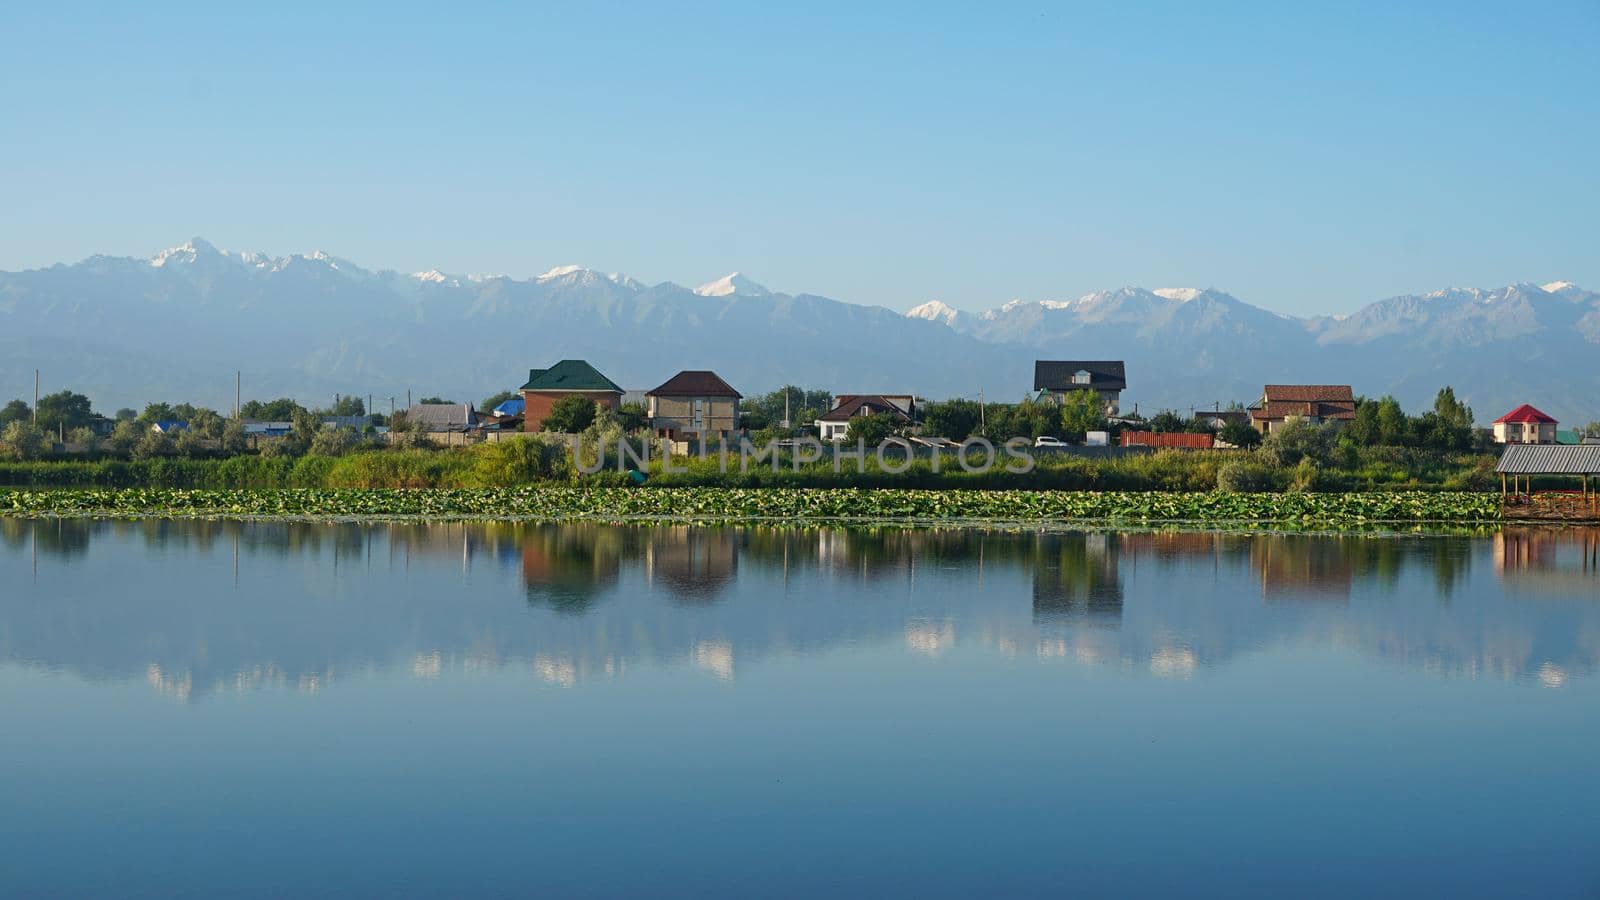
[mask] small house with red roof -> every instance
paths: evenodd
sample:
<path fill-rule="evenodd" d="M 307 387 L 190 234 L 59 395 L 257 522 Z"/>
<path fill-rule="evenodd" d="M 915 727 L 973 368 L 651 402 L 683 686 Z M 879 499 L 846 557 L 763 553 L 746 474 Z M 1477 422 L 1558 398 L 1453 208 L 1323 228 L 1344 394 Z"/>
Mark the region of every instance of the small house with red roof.
<path fill-rule="evenodd" d="M 1558 420 L 1528 404 L 1522 404 L 1493 422 L 1494 441 L 1503 444 L 1557 444 Z"/>

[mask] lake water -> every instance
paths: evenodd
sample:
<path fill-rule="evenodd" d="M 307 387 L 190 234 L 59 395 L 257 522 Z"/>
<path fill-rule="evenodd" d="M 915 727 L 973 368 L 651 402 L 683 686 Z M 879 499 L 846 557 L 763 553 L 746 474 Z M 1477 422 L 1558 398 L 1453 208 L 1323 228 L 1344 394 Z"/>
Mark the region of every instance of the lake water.
<path fill-rule="evenodd" d="M 718 896 L 919 895 L 1590 896 L 1600 891 L 1600 538 L 1593 532 L 1510 531 L 1476 538 L 656 527 L 0 521 L 0 893 L 17 896 L 616 895 Z"/>

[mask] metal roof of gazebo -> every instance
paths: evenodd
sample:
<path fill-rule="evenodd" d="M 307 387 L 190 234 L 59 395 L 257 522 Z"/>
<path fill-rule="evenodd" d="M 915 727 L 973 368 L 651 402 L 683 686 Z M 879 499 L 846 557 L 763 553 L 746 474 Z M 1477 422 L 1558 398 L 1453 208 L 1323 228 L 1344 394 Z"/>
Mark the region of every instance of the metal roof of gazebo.
<path fill-rule="evenodd" d="M 1552 445 L 1512 444 L 1507 445 L 1497 465 L 1497 473 L 1513 475 L 1600 475 L 1600 445 Z"/>

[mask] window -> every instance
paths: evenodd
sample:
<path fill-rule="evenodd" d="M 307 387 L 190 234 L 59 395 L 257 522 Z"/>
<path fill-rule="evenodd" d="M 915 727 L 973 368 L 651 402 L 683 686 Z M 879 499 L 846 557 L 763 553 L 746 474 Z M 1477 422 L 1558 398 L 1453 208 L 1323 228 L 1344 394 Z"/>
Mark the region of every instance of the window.
<path fill-rule="evenodd" d="M 1075 384 L 1084 385 L 1090 384 L 1091 380 L 1091 374 L 1086 370 L 1079 370 L 1071 377 L 1071 383 Z"/>

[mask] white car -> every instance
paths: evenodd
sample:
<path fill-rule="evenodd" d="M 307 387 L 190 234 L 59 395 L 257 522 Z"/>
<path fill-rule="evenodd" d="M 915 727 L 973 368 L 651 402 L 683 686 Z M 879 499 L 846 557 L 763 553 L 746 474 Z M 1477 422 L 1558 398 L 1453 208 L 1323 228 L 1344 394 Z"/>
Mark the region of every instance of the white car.
<path fill-rule="evenodd" d="M 1035 439 L 1034 448 L 1050 448 L 1054 449 L 1059 448 L 1066 448 L 1071 445 L 1057 438 L 1049 436 L 1040 436 Z"/>

